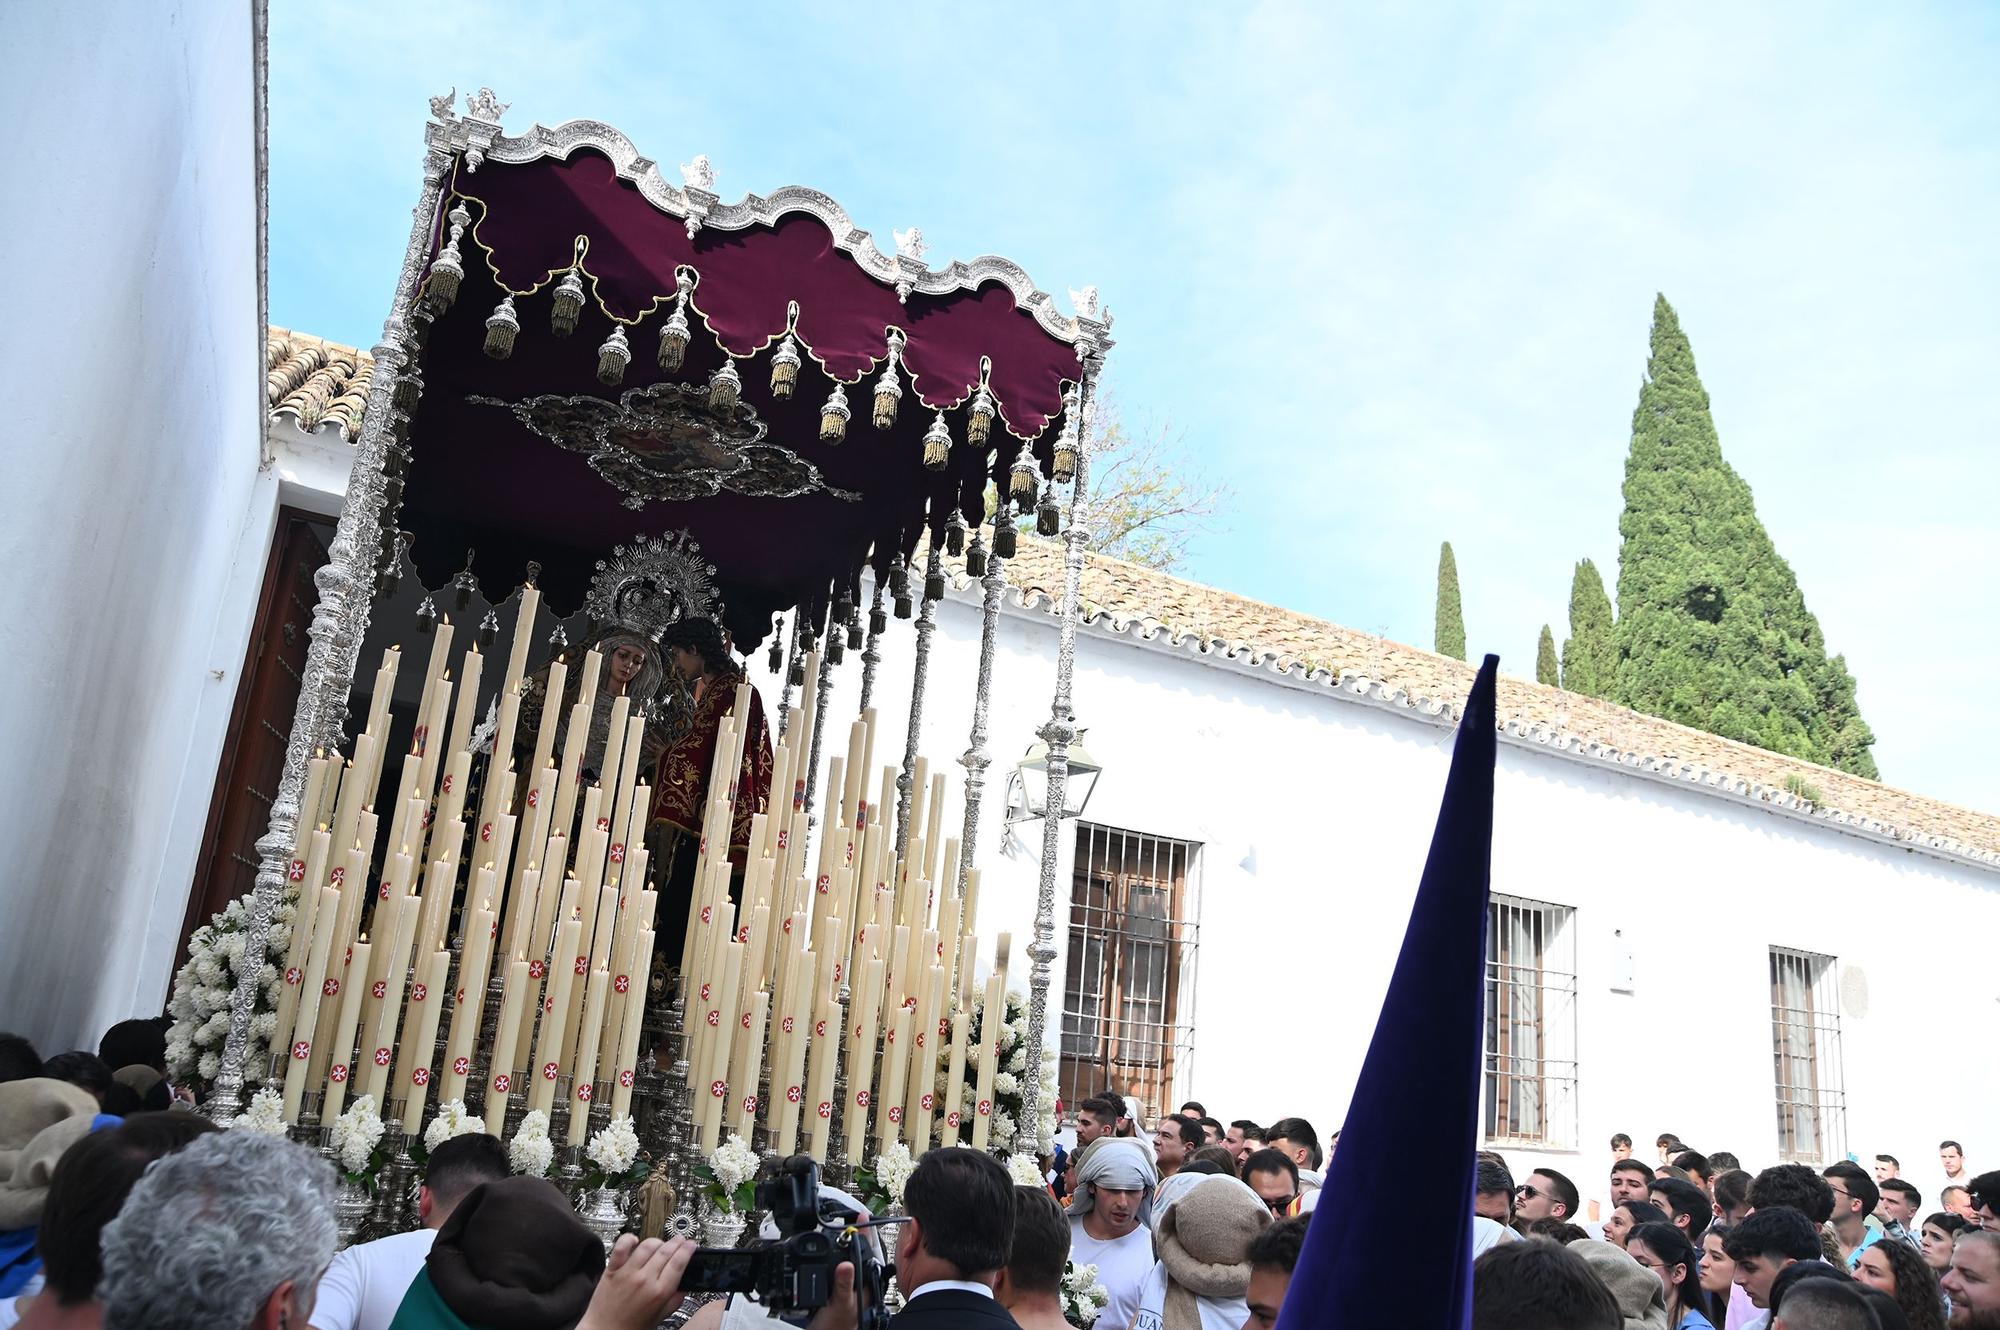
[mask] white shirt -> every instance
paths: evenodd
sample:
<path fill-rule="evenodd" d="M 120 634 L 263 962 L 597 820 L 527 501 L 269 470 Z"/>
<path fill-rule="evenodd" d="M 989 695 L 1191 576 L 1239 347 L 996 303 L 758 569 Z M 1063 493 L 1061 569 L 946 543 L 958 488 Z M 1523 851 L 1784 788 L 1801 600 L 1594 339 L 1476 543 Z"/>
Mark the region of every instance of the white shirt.
<path fill-rule="evenodd" d="M 1083 1215 L 1071 1220 L 1071 1261 L 1078 1265 L 1095 1264 L 1099 1281 L 1109 1293 L 1109 1303 L 1100 1313 L 1099 1322 L 1107 1328 L 1130 1326 L 1138 1309 L 1140 1291 L 1155 1264 L 1151 1231 L 1142 1225 L 1123 1237 L 1107 1241 L 1094 1238 L 1085 1229 Z"/>
<path fill-rule="evenodd" d="M 1156 1262 L 1141 1288 L 1133 1330 L 1162 1330 L 1169 1281 L 1164 1263 Z M 1202 1330 L 1241 1330 L 1251 1313 L 1244 1297 L 1217 1298 L 1198 1295 L 1196 1299 Z"/>
<path fill-rule="evenodd" d="M 929 1281 L 921 1285 L 906 1297 L 906 1303 L 926 1293 L 940 1291 L 956 1290 L 981 1294 L 991 1299 L 995 1296 L 991 1287 L 977 1282 L 945 1279 Z"/>
<path fill-rule="evenodd" d="M 387 1330 L 414 1279 L 422 1272 L 437 1230 L 422 1228 L 350 1247 L 336 1253 L 319 1285 L 311 1320 L 313 1330 Z"/>

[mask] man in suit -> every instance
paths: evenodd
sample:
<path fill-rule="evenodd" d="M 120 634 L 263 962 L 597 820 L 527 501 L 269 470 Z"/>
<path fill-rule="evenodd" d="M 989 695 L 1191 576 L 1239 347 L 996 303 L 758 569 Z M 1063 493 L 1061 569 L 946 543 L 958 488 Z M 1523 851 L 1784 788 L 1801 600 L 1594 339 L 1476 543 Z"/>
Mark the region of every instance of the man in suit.
<path fill-rule="evenodd" d="M 891 1321 L 895 1330 L 1017 1330 L 1017 1323 L 995 1298 L 994 1287 L 1013 1247 L 1015 1228 L 1014 1184 L 1004 1167 L 981 1151 L 948 1149 L 927 1151 L 904 1186 L 903 1205 L 908 1218 L 897 1228 L 897 1279 L 906 1296 L 905 1308 Z"/>

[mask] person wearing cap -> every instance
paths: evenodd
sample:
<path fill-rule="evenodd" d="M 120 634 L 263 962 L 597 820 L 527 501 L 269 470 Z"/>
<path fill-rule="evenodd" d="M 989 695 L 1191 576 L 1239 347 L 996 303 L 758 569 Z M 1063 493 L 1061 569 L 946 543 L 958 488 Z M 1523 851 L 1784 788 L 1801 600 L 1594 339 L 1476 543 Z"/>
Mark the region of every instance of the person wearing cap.
<path fill-rule="evenodd" d="M 1078 1186 L 1068 1210 L 1071 1222 L 1071 1260 L 1078 1264 L 1095 1264 L 1110 1300 L 1099 1316 L 1106 1327 L 1129 1326 L 1136 1311 L 1140 1289 L 1155 1263 L 1149 1223 L 1158 1173 L 1151 1158 L 1136 1140 L 1108 1137 L 1095 1142 L 1079 1155 L 1076 1171 Z"/>
<path fill-rule="evenodd" d="M 37 1291 L 41 1285 L 41 1261 L 37 1251 L 37 1230 L 57 1164 L 69 1147 L 89 1133 L 99 1118 L 97 1101 L 87 1090 L 61 1080 L 33 1077 L 0 1083 L 0 1298 L 13 1299 Z M 105 1117 L 104 1125 L 115 1125 L 118 1119 Z"/>

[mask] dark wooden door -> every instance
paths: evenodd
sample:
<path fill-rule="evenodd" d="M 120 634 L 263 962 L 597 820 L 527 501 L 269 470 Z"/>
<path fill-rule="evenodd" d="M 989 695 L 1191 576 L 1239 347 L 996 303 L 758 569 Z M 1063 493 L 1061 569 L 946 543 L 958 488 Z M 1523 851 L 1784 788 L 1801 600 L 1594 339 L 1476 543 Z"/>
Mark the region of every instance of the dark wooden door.
<path fill-rule="evenodd" d="M 189 896 L 176 966 L 186 957 L 187 937 L 232 899 L 253 890 L 258 866 L 256 842 L 267 830 L 271 805 L 280 779 L 307 656 L 308 632 L 318 594 L 312 577 L 325 563 L 335 527 L 331 519 L 285 507 L 280 514 L 219 768 L 202 849 Z"/>

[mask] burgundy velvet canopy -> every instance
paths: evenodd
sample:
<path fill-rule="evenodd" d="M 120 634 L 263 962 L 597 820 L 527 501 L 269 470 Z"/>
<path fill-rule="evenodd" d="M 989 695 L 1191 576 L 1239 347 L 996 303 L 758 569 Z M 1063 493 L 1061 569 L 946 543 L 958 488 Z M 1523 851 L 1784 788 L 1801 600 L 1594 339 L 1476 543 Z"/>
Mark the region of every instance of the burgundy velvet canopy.
<path fill-rule="evenodd" d="M 1027 445 L 1047 476 L 1066 398 L 1083 374 L 1078 338 L 1057 333 L 998 276 L 932 292 L 869 272 L 816 212 L 770 205 L 755 223 L 696 228 L 655 204 L 604 151 L 583 145 L 562 158 L 456 164 L 433 235 L 433 255 L 445 245 L 454 204 L 472 219 L 457 245 L 465 273 L 455 299 L 433 317 L 416 360 L 422 386 L 408 434 L 409 460 L 397 525 L 413 534 L 411 554 L 426 585 L 439 586 L 476 550 L 475 572 L 489 598 L 503 598 L 536 561 L 545 593 L 560 608 L 581 603 L 597 560 L 636 537 L 687 530 L 716 569 L 730 631 L 745 649 L 767 633 L 774 613 L 800 606 L 815 620 L 872 565 L 880 572 L 956 511 L 976 525 L 990 479 L 1006 494 L 1009 468 Z M 891 428 L 871 421 L 873 393 L 896 329 L 906 338 L 898 366 L 904 393 Z M 694 281 L 684 311 L 692 333 L 677 371 L 661 369 L 658 348 L 683 274 Z M 574 263 L 586 297 L 573 334 L 556 336 L 550 318 L 560 281 Z M 509 294 L 520 329 L 505 359 L 486 354 L 487 319 Z M 770 365 L 788 328 L 804 361 L 788 399 L 774 395 Z M 840 442 L 821 441 L 820 414 L 836 381 L 846 385 L 852 417 Z M 599 348 L 623 325 L 631 360 L 615 387 L 599 381 Z M 969 407 L 983 378 L 997 410 L 984 446 L 968 444 Z M 735 407 L 712 409 L 709 380 L 730 356 L 743 384 Z M 925 438 L 942 412 L 952 445 L 941 470 L 924 466 Z"/>

